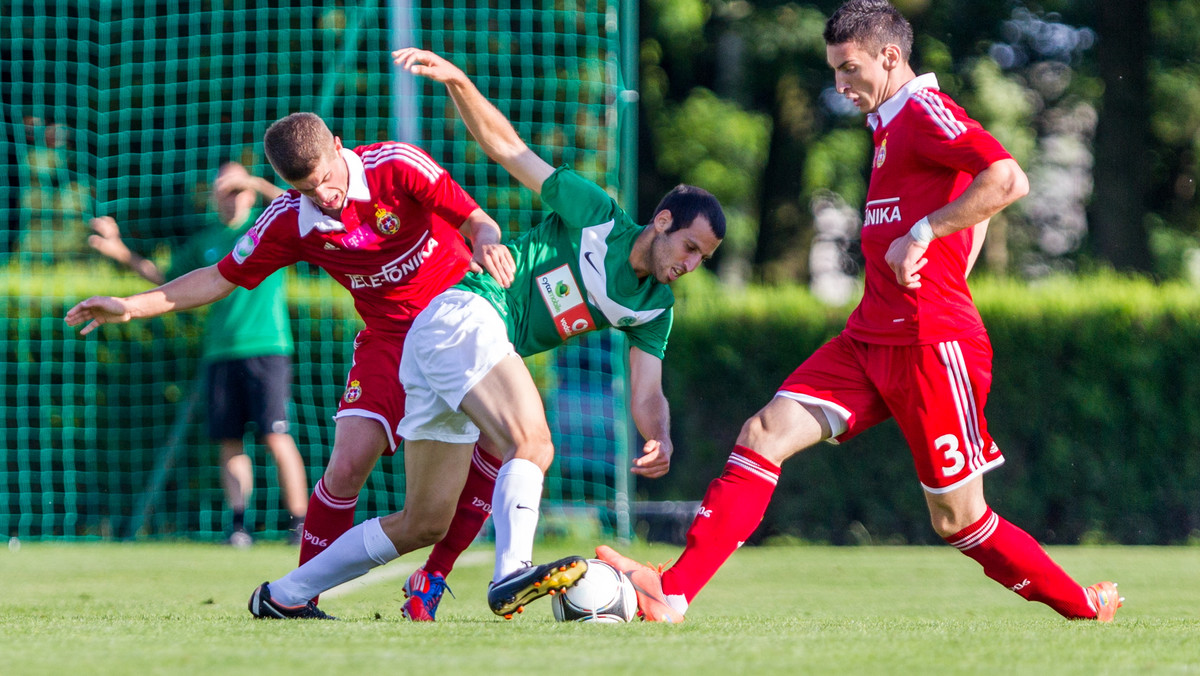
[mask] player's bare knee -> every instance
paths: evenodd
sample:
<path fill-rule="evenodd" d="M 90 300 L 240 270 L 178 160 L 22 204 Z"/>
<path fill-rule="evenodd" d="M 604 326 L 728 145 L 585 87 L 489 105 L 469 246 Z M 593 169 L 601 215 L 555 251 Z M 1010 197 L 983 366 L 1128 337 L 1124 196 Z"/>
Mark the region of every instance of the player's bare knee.
<path fill-rule="evenodd" d="M 524 459 L 537 465 L 543 472 L 547 471 L 554 459 L 554 446 L 548 435 L 544 437 L 539 436 L 516 443 L 513 457 Z"/>
<path fill-rule="evenodd" d="M 797 451 L 794 444 L 786 436 L 771 428 L 764 417 L 760 412 L 747 420 L 743 425 L 737 440 L 737 444 L 753 451 L 776 465 L 781 465 L 789 457 Z"/>
<path fill-rule="evenodd" d="M 435 544 L 443 538 L 448 530 L 454 512 L 445 515 L 410 506 L 400 511 L 381 518 L 381 525 L 385 533 L 402 554 L 408 551 Z"/>
<path fill-rule="evenodd" d="M 953 522 L 948 516 L 936 514 L 931 514 L 931 524 L 934 531 L 942 538 L 947 538 L 962 530 L 954 528 Z"/>
<path fill-rule="evenodd" d="M 970 514 L 960 513 L 951 510 L 931 509 L 930 515 L 932 527 L 941 538 L 948 538 L 962 531 L 972 525 L 975 521 Z"/>
<path fill-rule="evenodd" d="M 233 464 L 249 464 L 249 459 L 248 455 L 242 452 L 232 454 L 222 455 L 221 459 L 221 463 L 227 466 Z"/>
<path fill-rule="evenodd" d="M 766 427 L 766 424 L 760 412 L 752 416 L 744 422 L 737 440 L 737 444 L 748 448 L 755 449 L 759 448 L 766 444 L 770 439 L 770 434 Z"/>
<path fill-rule="evenodd" d="M 449 521 L 441 524 L 429 523 L 423 523 L 414 525 L 413 539 L 418 542 L 418 547 L 429 546 L 441 541 L 445 536 L 449 529 Z"/>
<path fill-rule="evenodd" d="M 344 455 L 340 456 L 335 453 L 331 458 L 323 475 L 322 480 L 326 490 L 335 496 L 345 498 L 356 496 L 360 491 L 375 463 L 365 464 Z"/>

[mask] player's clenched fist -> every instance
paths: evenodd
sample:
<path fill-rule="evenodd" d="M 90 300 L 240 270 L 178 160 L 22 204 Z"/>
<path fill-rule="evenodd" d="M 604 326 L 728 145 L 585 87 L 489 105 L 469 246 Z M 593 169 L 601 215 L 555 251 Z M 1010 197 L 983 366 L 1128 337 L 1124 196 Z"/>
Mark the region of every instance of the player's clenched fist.
<path fill-rule="evenodd" d="M 906 233 L 892 242 L 885 255 L 885 261 L 896 275 L 896 280 L 899 285 L 911 289 L 921 288 L 921 275 L 917 273 L 928 263 L 928 259 L 923 256 L 929 245 L 915 240 L 910 234 Z"/>
<path fill-rule="evenodd" d="M 123 299 L 109 296 L 94 296 L 78 303 L 69 310 L 65 318 L 68 325 L 73 326 L 88 322 L 80 331 L 81 335 L 86 335 L 102 324 L 111 323 L 121 323 L 129 321 L 132 315 Z"/>

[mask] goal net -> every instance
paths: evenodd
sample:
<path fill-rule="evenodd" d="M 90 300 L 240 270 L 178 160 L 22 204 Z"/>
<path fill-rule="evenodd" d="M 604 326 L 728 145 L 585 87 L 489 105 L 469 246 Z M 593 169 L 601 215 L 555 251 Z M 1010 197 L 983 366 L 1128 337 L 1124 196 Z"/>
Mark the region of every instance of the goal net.
<path fill-rule="evenodd" d="M 619 8 L 599 0 L 570 0 L 564 3 L 382 0 L 361 2 L 173 0 L 127 3 L 105 0 L 9 0 L 0 18 L 1 103 L 6 160 L 0 185 L 0 279 L 7 287 L 0 351 L 4 460 L 0 467 L 0 532 L 10 537 L 71 539 L 180 536 L 217 540 L 229 529 L 214 443 L 205 436 L 199 341 L 206 316 L 203 310 L 106 327 L 82 339 L 61 320 L 67 308 L 91 294 L 132 294 L 149 286 L 88 247 L 90 217 L 115 217 L 130 248 L 165 267 L 177 247 L 202 224 L 211 180 L 220 164 L 233 160 L 282 187 L 261 153 L 261 136 L 271 122 L 295 110 L 318 112 L 348 147 L 394 138 L 424 146 L 512 236 L 537 223 L 545 212 L 534 194 L 518 186 L 470 140 L 440 86 L 408 76 L 390 63 L 389 50 L 408 44 L 433 49 L 463 67 L 544 159 L 572 166 L 605 187 L 618 188 Z M 580 518 L 620 537 L 629 535 L 627 470 L 630 441 L 624 338 L 617 332 L 602 332 L 528 361 L 543 393 L 559 456 L 547 479 L 546 532 L 577 528 Z M 353 335 L 361 326 L 345 291 L 316 270 L 303 265 L 287 272 L 291 326 L 295 340 L 292 431 L 304 457 L 310 486 L 321 475 L 333 444 L 332 414 L 344 389 Z M 246 438 L 257 478 L 246 524 L 263 538 L 283 537 L 288 521 L 271 459 L 250 434 Z M 404 504 L 403 462 L 400 455 L 380 461 L 360 498 L 358 519 L 395 511 Z"/>

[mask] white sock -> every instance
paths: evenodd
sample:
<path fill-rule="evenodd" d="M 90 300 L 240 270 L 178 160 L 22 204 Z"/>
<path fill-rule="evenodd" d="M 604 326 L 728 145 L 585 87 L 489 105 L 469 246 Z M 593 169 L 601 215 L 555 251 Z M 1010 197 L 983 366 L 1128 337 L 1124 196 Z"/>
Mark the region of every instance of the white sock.
<path fill-rule="evenodd" d="M 527 460 L 515 458 L 500 467 L 495 485 L 492 503 L 496 548 L 493 582 L 497 582 L 506 576 L 532 562 L 533 543 L 537 527 L 544 476 L 538 465 Z"/>
<path fill-rule="evenodd" d="M 355 526 L 334 541 L 321 553 L 278 580 L 269 584 L 272 600 L 286 606 L 302 605 L 321 593 L 338 585 L 362 575 L 378 565 L 383 565 L 399 556 L 396 548 L 383 531 L 378 518 L 374 518 Z"/>
<path fill-rule="evenodd" d="M 676 595 L 666 595 L 665 600 L 670 607 L 681 614 L 685 614 L 689 605 L 684 595 L 680 594 Z"/>

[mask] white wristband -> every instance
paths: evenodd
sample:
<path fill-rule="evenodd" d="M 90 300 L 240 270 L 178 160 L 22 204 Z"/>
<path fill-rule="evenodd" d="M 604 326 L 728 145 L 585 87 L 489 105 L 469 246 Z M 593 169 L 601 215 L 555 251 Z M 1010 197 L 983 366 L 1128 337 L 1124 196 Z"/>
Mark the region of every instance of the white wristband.
<path fill-rule="evenodd" d="M 913 225 L 909 232 L 909 234 L 913 239 L 922 244 L 929 244 L 935 237 L 931 226 L 927 217 L 923 217 Z"/>

